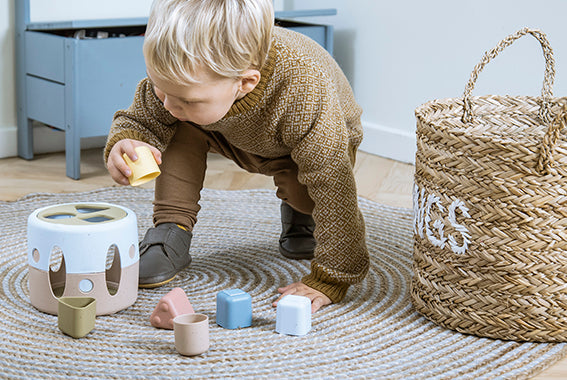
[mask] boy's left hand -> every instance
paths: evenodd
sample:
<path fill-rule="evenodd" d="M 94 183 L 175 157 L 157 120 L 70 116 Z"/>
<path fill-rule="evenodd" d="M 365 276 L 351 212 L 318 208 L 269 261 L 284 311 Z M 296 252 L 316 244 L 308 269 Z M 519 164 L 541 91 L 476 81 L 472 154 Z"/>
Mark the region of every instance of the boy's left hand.
<path fill-rule="evenodd" d="M 322 293 L 306 285 L 301 282 L 297 282 L 278 289 L 278 291 L 281 295 L 271 306 L 276 307 L 278 301 L 286 295 L 292 294 L 295 295 L 308 297 L 311 301 L 311 310 L 313 314 L 321 307 L 332 303 L 328 297 Z"/>

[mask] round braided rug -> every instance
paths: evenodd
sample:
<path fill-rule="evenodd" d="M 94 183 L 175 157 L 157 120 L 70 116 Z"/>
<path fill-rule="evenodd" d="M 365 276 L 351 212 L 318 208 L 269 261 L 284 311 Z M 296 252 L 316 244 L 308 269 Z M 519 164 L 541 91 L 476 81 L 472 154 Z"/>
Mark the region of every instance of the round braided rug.
<path fill-rule="evenodd" d="M 275 309 L 270 306 L 277 294 L 277 287 L 296 281 L 309 271 L 309 262 L 286 260 L 278 253 L 277 242 L 280 230 L 279 201 L 270 190 L 227 191 L 203 190 L 200 218 L 195 230 L 191 250 L 193 261 L 190 268 L 166 286 L 151 290 L 140 290 L 137 302 L 127 309 L 113 315 L 97 317 L 95 329 L 83 339 L 70 338 L 59 331 L 56 317 L 39 312 L 30 305 L 27 282 L 26 235 L 27 216 L 37 208 L 61 203 L 101 201 L 125 206 L 137 212 L 140 237 L 151 224 L 153 190 L 122 187 L 71 194 L 33 194 L 14 202 L 0 202 L 0 274 L 2 281 L 0 305 L 0 376 L 4 378 L 162 378 L 166 377 L 189 378 L 401 378 L 405 379 L 464 378 L 527 378 L 555 363 L 567 353 L 567 345 L 510 342 L 469 336 L 438 327 L 415 312 L 410 302 L 409 289 L 412 273 L 413 216 L 411 210 L 384 206 L 360 198 L 360 206 L 365 216 L 371 263 L 370 271 L 363 283 L 350 289 L 343 303 L 326 307 L 313 315 L 312 330 L 302 338 L 275 333 Z M 211 347 L 207 353 L 195 357 L 183 357 L 175 351 L 172 331 L 157 329 L 150 325 L 149 317 L 159 299 L 174 287 L 183 287 L 196 311 L 209 315 Z M 228 331 L 215 324 L 216 292 L 238 287 L 253 296 L 253 327 Z"/>

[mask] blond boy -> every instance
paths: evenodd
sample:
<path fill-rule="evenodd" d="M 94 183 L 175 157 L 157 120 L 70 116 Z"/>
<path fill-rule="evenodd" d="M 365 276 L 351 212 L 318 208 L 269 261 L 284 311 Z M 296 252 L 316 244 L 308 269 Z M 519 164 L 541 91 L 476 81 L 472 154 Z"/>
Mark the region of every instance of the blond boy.
<path fill-rule="evenodd" d="M 349 286 L 361 281 L 367 273 L 369 263 L 363 217 L 358 207 L 353 168 L 357 148 L 362 140 L 361 110 L 355 101 L 347 79 L 331 56 L 313 41 L 297 33 L 275 26 L 272 0 L 154 0 L 143 45 L 148 77 L 139 83 L 132 106 L 115 114 L 105 150 L 108 170 L 114 180 L 121 184 L 128 184 L 129 169 L 121 156 L 124 152 L 133 160 L 137 159 L 134 147 L 148 145 L 162 169 L 162 175 L 155 181 L 154 228 L 149 229 L 140 245 L 140 287 L 154 287 L 167 283 L 190 264 L 189 248 L 199 209 L 198 204 L 205 174 L 207 152 L 216 152 L 234 161 L 245 170 L 272 176 L 281 200 L 282 231 L 279 243 L 279 251 L 290 259 L 311 259 L 311 273 L 294 283 L 279 288 L 280 298 L 289 293 L 311 298 L 313 313 L 322 306 L 343 300 Z"/>

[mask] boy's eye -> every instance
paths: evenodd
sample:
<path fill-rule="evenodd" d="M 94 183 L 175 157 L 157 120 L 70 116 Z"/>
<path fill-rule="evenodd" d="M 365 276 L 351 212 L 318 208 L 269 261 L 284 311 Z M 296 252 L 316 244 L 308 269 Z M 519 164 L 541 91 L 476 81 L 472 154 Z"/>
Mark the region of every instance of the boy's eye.
<path fill-rule="evenodd" d="M 181 102 L 186 105 L 195 105 L 201 103 L 203 103 L 203 101 L 199 100 L 187 100 L 181 99 Z"/>

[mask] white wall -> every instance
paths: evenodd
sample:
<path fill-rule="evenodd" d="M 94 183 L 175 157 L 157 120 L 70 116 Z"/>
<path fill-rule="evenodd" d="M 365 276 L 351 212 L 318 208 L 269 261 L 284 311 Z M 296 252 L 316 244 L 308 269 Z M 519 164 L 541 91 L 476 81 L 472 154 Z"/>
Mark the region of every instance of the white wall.
<path fill-rule="evenodd" d="M 557 63 L 555 94 L 561 96 L 567 93 L 566 73 L 567 37 L 563 26 L 567 8 L 567 0 L 478 0 L 471 2 L 448 0 L 408 0 L 388 1 L 366 0 L 276 0 L 276 9 L 337 8 L 338 16 L 311 19 L 306 21 L 332 23 L 335 27 L 335 57 L 351 82 L 358 100 L 364 109 L 363 122 L 366 134 L 362 149 L 372 153 L 408 162 L 413 162 L 415 147 L 415 121 L 413 112 L 416 106 L 432 99 L 461 96 L 470 72 L 485 51 L 491 48 L 501 39 L 524 26 L 538 27 L 547 33 L 554 49 Z M 525 37 L 495 60 L 481 75 L 475 93 L 479 95 L 489 93 L 535 95 L 539 94 L 543 75 L 543 61 L 540 49 L 534 39 Z M 16 155 L 16 127 L 13 49 L 14 2 L 23 0 L 0 0 L 0 96 L 0 157 Z M 51 19 L 108 17 L 140 17 L 146 15 L 152 0 L 31 0 L 42 12 L 31 14 L 35 22 Z"/>
<path fill-rule="evenodd" d="M 554 49 L 557 66 L 555 94 L 561 97 L 567 95 L 567 35 L 564 24 L 567 13 L 567 0 L 482 0 L 470 1 L 438 0 L 400 0 L 394 1 L 358 0 L 284 0 L 285 5 L 290 9 L 336 8 L 339 15 L 318 21 L 334 23 L 335 27 L 335 57 L 344 70 L 354 89 L 356 97 L 364 109 L 363 120 L 366 135 L 361 149 L 380 155 L 413 163 L 415 148 L 415 125 L 414 108 L 431 99 L 461 96 L 470 73 L 485 51 L 490 49 L 506 36 L 525 26 L 540 28 L 547 34 Z M 544 66 L 541 50 L 536 40 L 525 36 L 490 64 L 480 76 L 475 95 L 489 94 L 536 95 L 540 94 Z M 317 22 L 317 17 L 307 20 Z"/>

